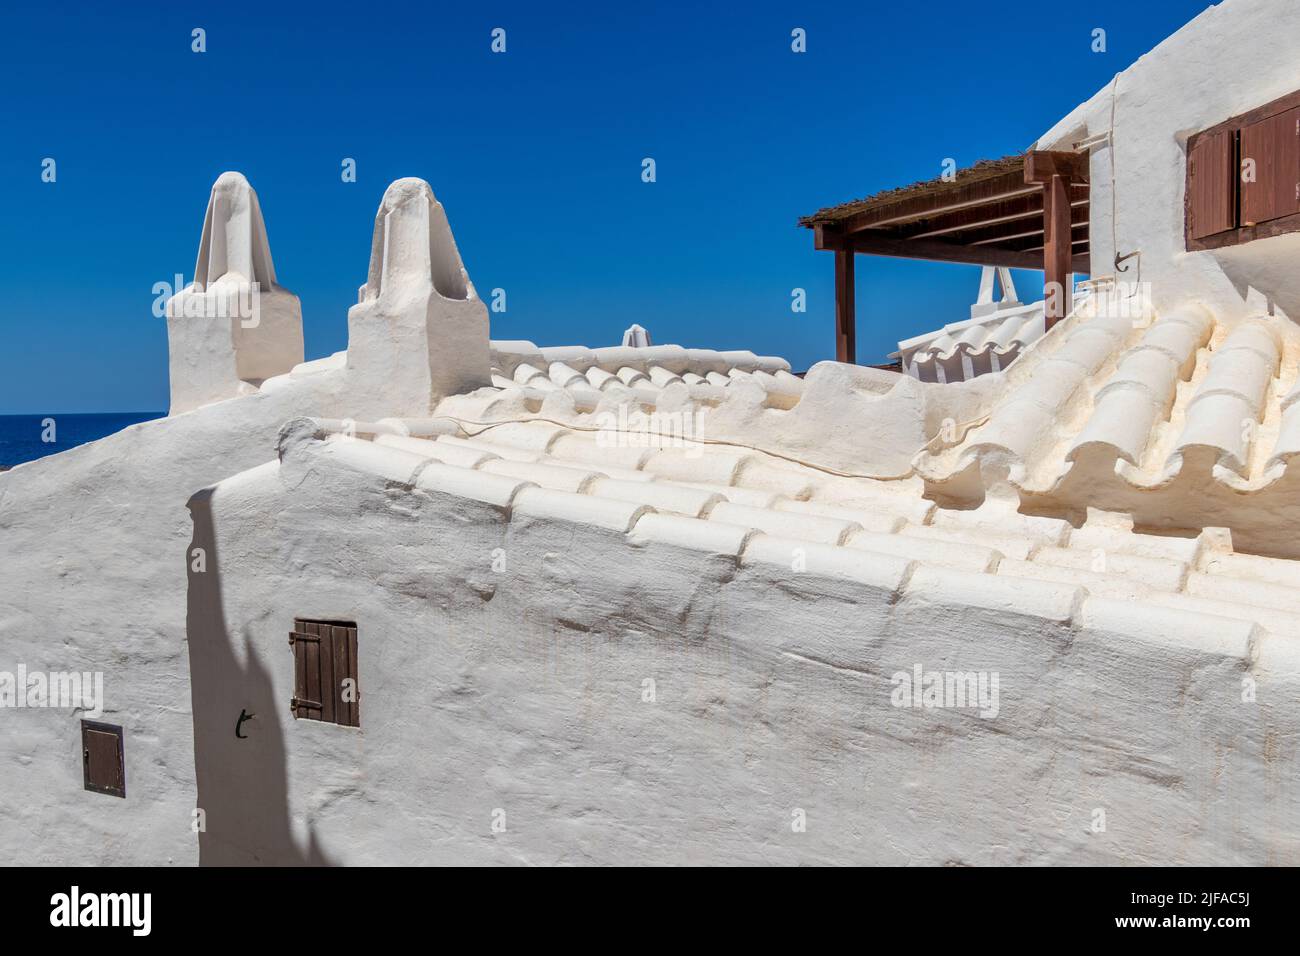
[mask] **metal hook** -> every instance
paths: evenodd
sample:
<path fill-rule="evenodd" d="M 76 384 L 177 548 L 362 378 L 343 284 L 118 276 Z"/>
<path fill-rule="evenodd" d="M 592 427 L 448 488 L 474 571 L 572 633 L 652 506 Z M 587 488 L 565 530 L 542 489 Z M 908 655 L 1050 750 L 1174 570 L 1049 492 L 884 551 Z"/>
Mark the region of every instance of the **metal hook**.
<path fill-rule="evenodd" d="M 1140 250 L 1121 256 L 1117 252 L 1114 259 L 1114 267 L 1117 272 L 1126 272 L 1128 267 L 1122 267 L 1121 263 L 1129 259 L 1140 256 Z"/>
<path fill-rule="evenodd" d="M 245 709 L 241 709 L 241 713 L 237 721 L 235 732 L 235 736 L 240 739 L 248 739 L 247 736 L 241 733 L 241 728 L 244 721 L 254 719 L 256 714 L 247 714 Z"/>

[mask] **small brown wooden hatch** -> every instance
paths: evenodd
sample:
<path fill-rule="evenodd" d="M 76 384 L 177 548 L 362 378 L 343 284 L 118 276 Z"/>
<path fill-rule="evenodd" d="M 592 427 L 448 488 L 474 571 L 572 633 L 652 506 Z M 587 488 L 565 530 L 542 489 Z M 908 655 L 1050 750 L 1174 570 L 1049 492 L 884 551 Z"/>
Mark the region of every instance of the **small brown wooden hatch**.
<path fill-rule="evenodd" d="M 125 798 L 123 727 L 94 721 L 82 720 L 82 747 L 84 786 L 86 790 Z"/>
<path fill-rule="evenodd" d="M 355 623 L 325 620 L 296 619 L 288 638 L 294 657 L 294 693 L 290 702 L 291 712 L 296 719 L 310 719 L 350 726 L 359 726 L 359 695 L 357 653 L 357 628 Z"/>

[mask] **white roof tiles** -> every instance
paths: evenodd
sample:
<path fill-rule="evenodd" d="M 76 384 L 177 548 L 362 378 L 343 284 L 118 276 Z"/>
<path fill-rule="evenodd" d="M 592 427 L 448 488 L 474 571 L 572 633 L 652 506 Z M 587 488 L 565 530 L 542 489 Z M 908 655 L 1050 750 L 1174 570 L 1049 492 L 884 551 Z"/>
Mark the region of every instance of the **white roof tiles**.
<path fill-rule="evenodd" d="M 787 408 L 796 402 L 802 390 L 802 380 L 791 374 L 788 362 L 776 357 L 759 356 L 747 351 L 719 351 L 670 345 L 639 347 L 625 346 L 591 349 L 580 346 L 541 348 L 525 341 L 495 341 L 491 343 L 493 386 L 500 389 L 515 387 L 601 392 L 620 385 L 644 391 L 646 398 L 656 398 L 659 392 L 676 384 L 696 386 L 706 383 L 726 388 L 737 381 L 753 382 Z"/>
<path fill-rule="evenodd" d="M 1289 460 L 1300 452 L 1300 379 L 1297 380 L 1280 401 L 1280 427 L 1276 443 L 1266 465 L 1270 472 L 1280 468 L 1284 468 Z"/>
<path fill-rule="evenodd" d="M 1081 615 L 1098 600 L 1129 601 L 1127 613 L 1107 604 L 1106 614 L 1130 615 L 1133 630 L 1154 614 L 1162 631 L 1172 634 L 1187 615 L 1210 614 L 1266 629 L 1285 630 L 1300 617 L 1300 565 L 1293 561 L 1234 553 L 1226 535 L 1214 528 L 1193 537 L 1169 537 L 1133 531 L 1126 516 L 1092 512 L 1080 528 L 1060 518 L 1020 514 L 1014 501 L 990 498 L 977 510 L 946 509 L 920 499 L 917 484 L 836 477 L 809 467 L 726 449 L 667 449 L 639 454 L 633 462 L 639 482 L 617 477 L 597 462 L 596 439 L 587 433 L 538 422 L 510 422 L 473 437 L 432 436 L 430 440 L 378 434 L 374 442 L 344 436 L 311 442 L 328 460 L 403 485 L 490 502 L 502 508 L 507 520 L 577 522 L 627 537 L 630 544 L 657 541 L 733 556 L 739 561 L 781 563 L 801 573 L 854 578 L 886 576 L 907 594 L 921 595 L 944 581 L 956 588 L 950 599 L 965 601 L 980 593 L 982 602 L 1032 614 L 1037 586 L 1046 587 L 1041 599 L 1068 617 Z M 302 442 L 302 429 L 285 433 Z"/>
<path fill-rule="evenodd" d="M 1005 558 L 1007 574 L 1089 577 L 1092 563 L 1050 549 L 1101 550 L 1183 569 L 1205 528 L 1230 527 L 1239 549 L 1300 559 L 1300 545 L 1276 516 L 1290 514 L 1300 488 L 1300 472 L 1287 479 L 1288 461 L 1300 451 L 1300 345 L 1267 316 L 1228 327 L 1195 302 L 1154 315 L 1116 308 L 1116 292 L 1095 292 L 1001 376 L 947 387 L 896 376 L 877 387 L 866 371 L 826 363 L 803 382 L 779 359 L 668 346 L 540 349 L 527 342 L 493 342 L 494 385 L 448 398 L 418 428 L 442 421 L 429 443 L 399 436 L 378 443 L 428 454 L 428 459 L 569 494 L 607 497 L 708 522 L 730 518 L 768 535 L 861 549 L 872 534 L 922 560 L 984 569 L 981 548 Z M 1021 316 L 996 314 L 963 329 L 954 348 L 999 348 Z M 628 424 L 629 415 L 700 415 L 711 414 L 707 429 L 680 434 Z M 1072 526 L 1089 508 L 1129 516 L 1129 527 Z M 894 448 L 904 467 L 874 465 L 875 445 Z M 1144 586 L 1144 572 L 1135 572 L 1112 590 Z M 962 424 L 934 431 L 945 420 Z"/>
<path fill-rule="evenodd" d="M 967 380 L 977 375 L 1004 370 L 1029 346 L 1042 337 L 1045 331 L 1044 305 L 1042 301 L 946 325 L 940 330 L 899 342 L 899 353 L 903 371 L 923 381 L 946 383 Z"/>
<path fill-rule="evenodd" d="M 1280 351 L 1277 335 L 1265 322 L 1250 322 L 1237 327 L 1217 350 L 1205 376 L 1190 401 L 1182 434 L 1175 449 L 1175 456 L 1184 456 L 1194 447 L 1205 447 L 1218 463 L 1246 479 L 1248 446 L 1256 432 L 1256 424 L 1262 420 L 1270 385 L 1278 370 Z"/>
<path fill-rule="evenodd" d="M 510 463 L 487 469 L 522 474 L 526 455 L 545 456 L 620 483 L 667 482 L 719 494 L 731 505 L 854 521 L 827 508 L 871 513 L 858 523 L 864 531 L 976 544 L 983 535 L 1007 557 L 1026 560 L 1025 548 L 1012 538 L 1059 546 L 1023 526 L 1025 514 L 1008 513 L 974 531 L 975 511 L 953 524 L 953 507 L 970 508 L 989 494 L 1014 496 L 1022 512 L 1076 518 L 1089 508 L 1130 515 L 1138 527 L 1195 537 L 1204 528 L 1230 527 L 1239 549 L 1300 559 L 1300 544 L 1279 516 L 1300 516 L 1300 470 L 1288 476 L 1289 463 L 1300 451 L 1300 338 L 1280 320 L 1263 316 L 1227 327 L 1196 302 L 1155 314 L 1119 308 L 1119 291 L 1099 288 L 1000 376 L 944 386 L 825 362 L 804 383 L 779 359 L 674 346 L 540 349 L 528 342 L 493 342 L 494 385 L 444 399 L 430 417 L 455 433 L 447 443 L 473 445 L 440 453 L 439 461 L 479 468 L 473 454 L 485 451 Z M 996 349 L 1022 317 L 998 312 L 962 329 L 952 348 Z M 630 416 L 707 420 L 706 426 L 676 434 L 627 422 Z M 537 484 L 564 491 L 573 476 L 538 472 Z M 850 475 L 875 475 L 895 481 L 855 480 Z M 824 471 L 793 463 L 818 462 Z"/>
<path fill-rule="evenodd" d="M 1148 312 L 1136 316 L 1108 305 L 1104 295 L 1100 304 L 1076 312 L 1007 373 L 1006 387 L 984 420 L 947 448 L 937 443 L 914 458 L 915 470 L 941 498 L 949 488 L 1011 484 L 1023 503 L 1057 512 L 1091 506 L 1132 514 L 1140 526 L 1188 530 L 1229 525 L 1239 546 L 1272 554 L 1300 557 L 1300 546 L 1275 518 L 1293 511 L 1300 475 L 1288 476 L 1289 461 L 1300 449 L 1300 347 L 1278 319 L 1262 316 L 1230 326 L 1221 325 L 1201 304 L 1189 303 L 1154 317 Z"/>
<path fill-rule="evenodd" d="M 955 457 L 951 449 L 927 457 L 919 465 L 932 476 L 937 476 L 936 467 L 955 458 L 960 468 L 979 456 L 995 450 L 1009 457 L 1023 473 L 1040 462 L 1046 453 L 1058 448 L 1072 423 L 1070 412 L 1080 405 L 1091 405 L 1091 413 L 1078 420 L 1083 426 L 1060 461 L 1048 463 L 1048 478 L 1055 481 L 1084 447 L 1100 443 L 1135 464 L 1141 458 L 1156 420 L 1168 415 L 1178 378 L 1188 373 L 1193 348 L 1206 342 L 1210 324 L 1208 317 L 1185 311 L 1160 320 L 1133 348 L 1124 351 L 1132 332 L 1130 320 L 1122 316 L 1099 316 L 1071 327 L 1054 351 L 1039 355 L 1040 360 L 1024 373 L 993 410 L 988 422 L 971 432 Z M 1102 371 L 1115 356 L 1121 356 L 1109 375 Z"/>
<path fill-rule="evenodd" d="M 1190 376 L 1197 350 L 1207 343 L 1213 324 L 1209 314 L 1202 309 L 1188 308 L 1155 322 L 1137 345 L 1124 354 L 1115 373 L 1096 395 L 1094 413 L 1068 452 L 1067 458 L 1072 461 L 1085 446 L 1093 444 L 1108 446 L 1130 464 L 1138 465 L 1154 433 L 1154 426 L 1168 417 L 1175 397 L 1177 382 Z"/>

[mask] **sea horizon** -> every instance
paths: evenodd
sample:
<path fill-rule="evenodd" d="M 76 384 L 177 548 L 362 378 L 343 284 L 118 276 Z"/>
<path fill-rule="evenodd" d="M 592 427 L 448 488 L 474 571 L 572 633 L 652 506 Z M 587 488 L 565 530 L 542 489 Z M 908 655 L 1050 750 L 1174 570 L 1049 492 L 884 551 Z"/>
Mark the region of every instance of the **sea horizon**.
<path fill-rule="evenodd" d="M 166 411 L 119 411 L 115 412 L 54 412 L 23 414 L 0 414 L 0 471 L 55 454 L 104 438 L 134 424 L 166 417 Z"/>

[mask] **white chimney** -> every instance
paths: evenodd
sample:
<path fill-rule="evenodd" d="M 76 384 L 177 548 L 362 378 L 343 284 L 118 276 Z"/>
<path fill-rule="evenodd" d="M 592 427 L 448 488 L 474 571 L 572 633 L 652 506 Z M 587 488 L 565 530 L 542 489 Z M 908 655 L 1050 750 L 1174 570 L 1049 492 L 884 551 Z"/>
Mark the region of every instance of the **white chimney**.
<path fill-rule="evenodd" d="M 637 347 L 642 348 L 651 346 L 651 340 L 648 331 L 638 324 L 633 324 L 624 332 L 622 345 L 625 347 Z"/>
<path fill-rule="evenodd" d="M 460 258 L 445 212 L 425 180 L 407 177 L 388 186 L 376 216 L 367 282 L 359 289 L 359 302 L 348 312 L 349 338 L 347 357 L 349 390 L 356 403 L 355 416 L 423 417 L 427 415 L 442 397 L 490 384 L 489 325 L 486 307 L 476 294 Z"/>
<path fill-rule="evenodd" d="M 287 372 L 304 359 L 301 309 L 298 297 L 277 284 L 258 196 L 240 172 L 224 172 L 212 187 L 205 217 L 193 281 L 166 303 L 168 335 L 172 416 L 210 403 L 254 392 L 266 378 Z"/>

